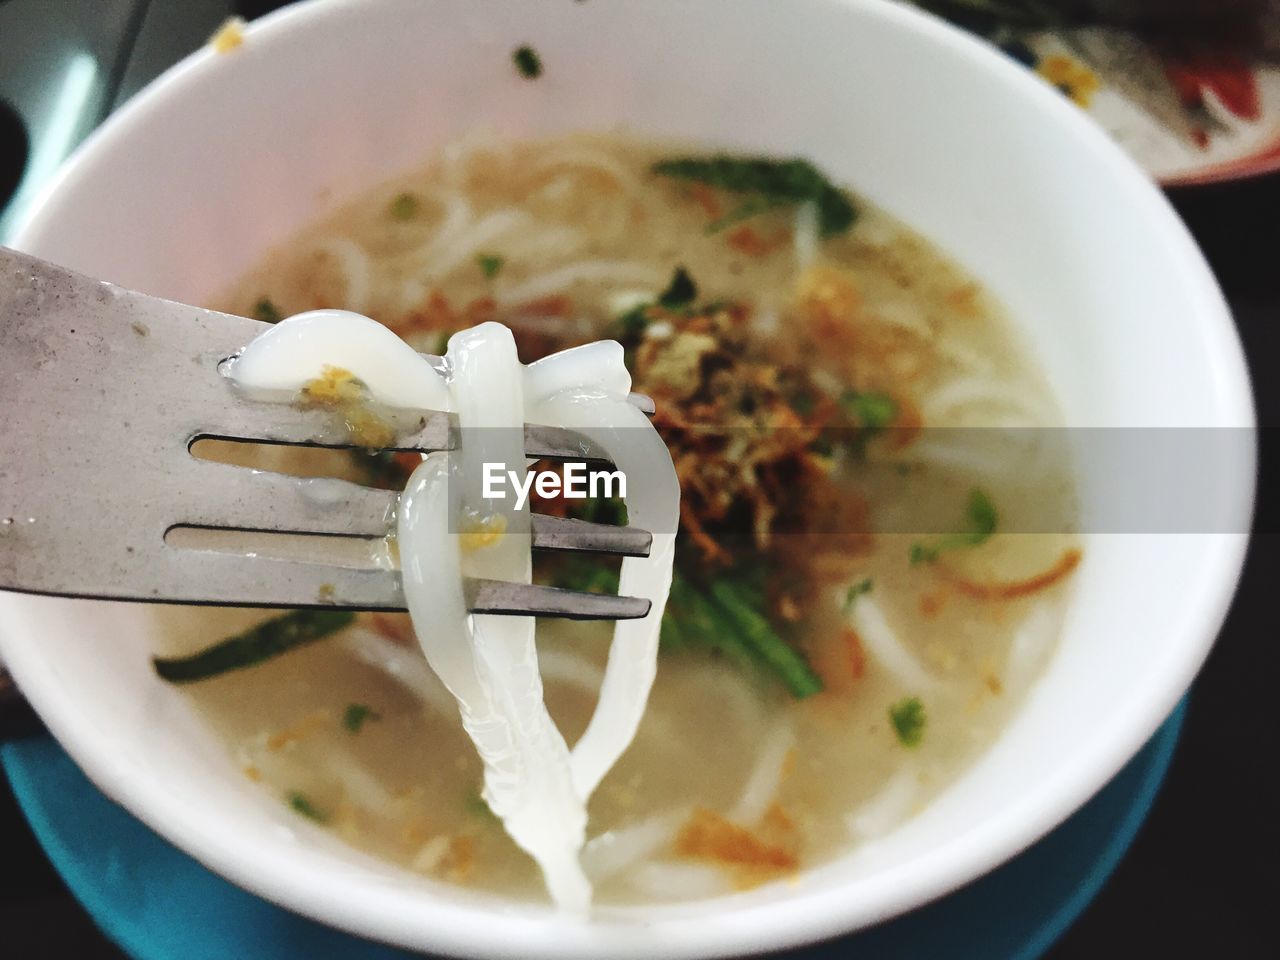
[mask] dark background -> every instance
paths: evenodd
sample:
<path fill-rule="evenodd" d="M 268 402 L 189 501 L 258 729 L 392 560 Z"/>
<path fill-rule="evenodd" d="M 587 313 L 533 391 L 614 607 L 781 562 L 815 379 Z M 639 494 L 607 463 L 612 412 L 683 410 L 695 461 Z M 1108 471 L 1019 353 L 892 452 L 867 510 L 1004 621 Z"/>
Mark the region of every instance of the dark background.
<path fill-rule="evenodd" d="M 1280 514 L 1272 491 L 1277 482 L 1274 450 L 1263 430 L 1257 530 L 1269 531 L 1254 536 L 1240 590 L 1215 651 L 1194 687 L 1182 738 L 1163 790 L 1128 856 L 1086 914 L 1050 953 L 1047 960 L 1148 957 L 1270 958 L 1280 956 L 1280 938 L 1273 932 L 1280 863 L 1280 728 L 1278 686 L 1280 675 Z M 1170 192 L 1170 197 L 1205 251 L 1234 309 L 1253 375 L 1260 423 L 1265 427 L 1280 425 L 1280 255 L 1280 176 Z M 73 957 L 83 960 L 122 960 L 62 885 L 27 828 L 6 783 L 0 777 L 0 958 Z M 195 0 L 215 25 L 227 8 Z M 251 16 L 277 3 L 230 3 Z M 187 50 L 209 34 L 210 24 L 196 23 Z M 148 54 L 144 37 L 135 47 L 132 67 Z M 127 70 L 115 93 L 125 97 L 132 86 Z M 0 148 L 13 142 L 10 131 L 0 129 Z M 167 51 L 156 56 L 155 63 L 172 62 Z M 154 69 L 139 69 L 138 84 Z"/>

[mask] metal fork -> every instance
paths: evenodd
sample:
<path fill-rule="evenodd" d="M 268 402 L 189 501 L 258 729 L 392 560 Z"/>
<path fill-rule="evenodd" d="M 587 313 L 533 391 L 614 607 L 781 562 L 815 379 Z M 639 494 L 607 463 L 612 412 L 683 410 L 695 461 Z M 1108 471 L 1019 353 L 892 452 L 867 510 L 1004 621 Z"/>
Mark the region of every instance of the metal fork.
<path fill-rule="evenodd" d="M 0 589 L 99 599 L 272 607 L 333 606 L 360 609 L 405 609 L 399 572 L 175 547 L 164 538 L 175 527 L 377 538 L 387 535 L 399 494 L 334 479 L 342 495 L 318 504 L 301 478 L 198 459 L 189 452 L 195 440 L 213 438 L 308 446 L 343 447 L 333 440 L 332 412 L 250 401 L 238 394 L 217 368 L 270 324 L 158 299 L 90 278 L 0 246 L 0 517 Z M 490 580 L 472 580 L 464 585 L 472 612 L 591 619 L 632 619 L 648 614 L 649 600 Z M 653 538 L 645 530 L 533 515 L 531 544 L 535 549 L 585 551 L 628 556 L 647 556 Z M 562 428 L 525 424 L 525 451 L 533 459 L 610 461 L 588 437 Z M 394 449 L 421 452 L 454 449 L 459 437 L 454 416 L 427 410 Z M 633 402 L 651 413 L 650 398 L 633 394 Z"/>

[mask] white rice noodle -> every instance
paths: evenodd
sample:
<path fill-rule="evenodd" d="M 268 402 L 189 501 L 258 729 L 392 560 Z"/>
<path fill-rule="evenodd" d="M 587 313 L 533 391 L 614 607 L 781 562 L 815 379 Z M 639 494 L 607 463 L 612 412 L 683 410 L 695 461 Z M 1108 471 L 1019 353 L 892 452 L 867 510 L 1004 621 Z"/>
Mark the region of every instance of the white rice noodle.
<path fill-rule="evenodd" d="M 559 258 L 568 259 L 579 254 L 588 241 L 588 234 L 572 227 L 550 225 L 541 225 L 537 231 L 528 231 L 525 235 L 508 238 L 504 241 L 500 252 L 510 261 L 519 259 L 525 256 L 553 259 Z"/>
<path fill-rule="evenodd" d="M 917 307 L 905 301 L 891 302 L 879 305 L 875 310 L 872 319 L 874 323 L 906 332 L 923 339 L 930 339 L 933 333 L 927 319 L 922 315 Z"/>
<path fill-rule="evenodd" d="M 439 834 L 424 843 L 410 862 L 410 868 L 415 871 L 426 874 L 432 874 L 440 865 L 449 851 L 450 845 L 450 839 L 447 835 Z"/>
<path fill-rule="evenodd" d="M 500 306 L 515 306 L 555 294 L 566 292 L 575 284 L 586 282 L 616 285 L 640 285 L 659 292 L 668 278 L 652 266 L 635 261 L 587 260 L 573 263 L 539 274 L 498 290 L 494 298 Z"/>
<path fill-rule="evenodd" d="M 441 151 L 441 164 L 442 180 L 453 187 L 459 188 L 464 184 L 466 170 L 480 154 L 501 152 L 504 148 L 492 131 L 476 126 L 462 136 L 446 144 Z"/>
<path fill-rule="evenodd" d="M 531 214 L 514 208 L 507 208 L 490 213 L 478 221 L 460 236 L 454 239 L 434 257 L 424 260 L 422 270 L 425 276 L 432 280 L 443 279 L 464 263 L 470 265 L 477 254 L 506 234 L 525 226 L 532 220 Z"/>
<path fill-rule="evenodd" d="M 599 884 L 625 871 L 641 861 L 653 856 L 660 849 L 672 843 L 679 826 L 687 816 L 687 811 L 675 811 L 650 817 L 627 826 L 605 832 L 594 837 L 585 844 L 580 858 L 585 872 L 593 884 Z"/>
<path fill-rule="evenodd" d="M 731 892 L 731 886 L 724 872 L 714 866 L 668 861 L 650 861 L 637 866 L 627 876 L 628 885 L 639 894 L 657 901 L 689 901 L 720 896 Z"/>
<path fill-rule="evenodd" d="M 520 582 L 530 581 L 529 509 L 515 510 L 513 502 L 476 500 L 481 463 L 495 463 L 508 470 L 524 467 L 523 442 L 517 427 L 525 418 L 521 371 L 510 332 L 495 324 L 486 324 L 452 336 L 448 356 L 453 366 L 449 398 L 457 413 L 462 437 L 458 453 L 430 454 L 414 472 L 401 499 L 398 524 L 405 598 L 421 636 L 427 660 L 457 700 L 464 727 L 484 764 L 483 800 L 502 821 L 510 837 L 538 862 L 553 899 L 566 910 L 583 913 L 589 905 L 592 890 L 576 859 L 586 832 L 585 800 L 574 787 L 567 746 L 545 707 L 531 617 L 469 616 L 463 590 L 463 575 Z M 463 509 L 501 512 L 506 521 L 505 534 L 484 549 L 463 554 L 450 525 Z"/>
<path fill-rule="evenodd" d="M 340 746 L 328 745 L 324 751 L 322 762 L 327 774 L 341 784 L 345 797 L 357 807 L 382 819 L 393 820 L 403 813 L 403 804 L 350 752 Z"/>
<path fill-rule="evenodd" d="M 795 745 L 795 732 L 788 721 L 779 718 L 758 745 L 756 762 L 747 779 L 742 793 L 729 814 L 729 818 L 737 823 L 748 826 L 758 823 L 764 816 L 777 797 L 782 783 L 788 758 Z"/>
<path fill-rule="evenodd" d="M 993 372 L 994 365 L 990 356 L 976 349 L 957 337 L 939 336 L 933 341 L 935 351 L 971 376 L 985 376 Z"/>
<path fill-rule="evenodd" d="M 978 377 L 961 377 L 952 380 L 923 399 L 921 407 L 925 422 L 936 424 L 947 424 L 960 420 L 962 425 L 995 426 L 1042 426 L 1054 422 L 1051 413 L 1032 401 L 1024 390 Z M 993 415 L 1004 412 L 1003 417 Z"/>
<path fill-rule="evenodd" d="M 342 278 L 343 286 L 343 304 L 346 309 L 359 313 L 367 311 L 371 296 L 372 268 L 370 258 L 356 242 L 346 238 L 334 237 L 318 243 L 315 248 L 315 253 L 328 258 L 334 262 Z"/>
<path fill-rule="evenodd" d="M 913 812 L 921 787 L 919 776 L 914 767 L 907 766 L 899 770 L 872 798 L 844 818 L 851 837 L 857 842 L 867 842 L 877 840 L 908 819 Z"/>
<path fill-rule="evenodd" d="M 860 596 L 853 605 L 848 618 L 849 623 L 858 634 L 867 653 L 878 666 L 887 671 L 903 685 L 917 693 L 923 693 L 936 690 L 941 684 L 903 644 L 896 634 L 873 596 Z"/>
<path fill-rule="evenodd" d="M 440 205 L 443 211 L 439 225 L 432 230 L 431 238 L 421 246 L 403 255 L 403 272 L 412 273 L 421 270 L 428 264 L 438 259 L 447 251 L 454 247 L 474 221 L 472 207 L 460 192 L 449 190 L 436 190 L 429 195 L 429 199 Z"/>
<path fill-rule="evenodd" d="M 1015 695 L 1023 693 L 1039 674 L 1052 652 L 1055 640 L 1061 631 L 1062 609 L 1056 604 L 1037 604 L 1017 628 L 1009 650 L 1003 682 L 1006 690 Z"/>
<path fill-rule="evenodd" d="M 671 581 L 680 490 L 669 452 L 647 417 L 626 400 L 632 382 L 623 362 L 623 348 L 615 341 L 601 341 L 562 352 L 526 367 L 526 420 L 554 424 L 580 431 L 604 449 L 627 479 L 626 503 L 630 524 L 654 532 L 649 558 L 625 558 L 621 566 L 619 594 L 651 598 L 652 606 L 647 617 L 616 623 L 598 705 L 572 754 L 574 781 L 582 797 L 587 798 L 635 737 L 656 671 L 659 627 Z"/>
<path fill-rule="evenodd" d="M 1012 464 L 1007 452 L 992 448 L 982 449 L 972 443 L 958 442 L 974 436 L 971 432 L 947 439 L 944 434 L 928 435 L 909 447 L 909 461 L 925 464 L 931 467 L 947 469 L 990 478 L 999 478 L 1009 476 Z"/>
<path fill-rule="evenodd" d="M 793 248 L 797 271 L 804 271 L 816 261 L 818 254 L 820 241 L 819 230 L 819 213 L 816 203 L 806 202 L 799 205 L 794 215 Z"/>
<path fill-rule="evenodd" d="M 536 162 L 533 168 L 536 174 L 548 173 L 566 168 L 582 170 L 603 175 L 613 180 L 629 192 L 637 193 L 643 188 L 638 178 L 622 164 L 604 152 L 581 146 L 575 146 L 557 150 L 547 153 Z"/>

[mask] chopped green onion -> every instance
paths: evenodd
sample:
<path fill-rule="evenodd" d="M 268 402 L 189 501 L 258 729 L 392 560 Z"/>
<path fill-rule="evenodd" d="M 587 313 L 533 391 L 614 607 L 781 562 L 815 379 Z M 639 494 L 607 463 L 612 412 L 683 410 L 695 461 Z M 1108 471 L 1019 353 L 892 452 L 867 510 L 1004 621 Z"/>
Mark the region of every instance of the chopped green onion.
<path fill-rule="evenodd" d="M 970 529 L 965 532 L 950 534 L 939 538 L 931 544 L 919 542 L 912 544 L 909 550 L 909 561 L 911 565 L 936 561 L 942 552 L 960 548 L 977 546 L 987 541 L 996 531 L 998 524 L 998 515 L 992 500 L 981 490 L 976 488 L 971 491 L 966 512 L 966 518 Z"/>
<path fill-rule="evenodd" d="M 683 266 L 678 266 L 675 270 L 667 288 L 658 298 L 658 305 L 667 310 L 674 310 L 685 307 L 693 303 L 697 296 L 697 287 L 689 274 Z"/>
<path fill-rule="evenodd" d="M 532 47 L 525 45 L 515 50 L 513 54 L 513 61 L 519 73 L 525 78 L 530 80 L 538 78 L 544 72 L 540 57 Z"/>
<path fill-rule="evenodd" d="M 865 594 L 870 593 L 873 587 L 873 582 L 871 578 L 865 578 L 860 581 L 852 585 L 847 589 L 842 609 L 845 614 L 850 613 L 859 597 Z"/>
<path fill-rule="evenodd" d="M 724 154 L 710 157 L 681 157 L 657 163 L 652 167 L 653 173 L 670 178 L 702 183 L 747 197 L 745 203 L 713 226 L 717 229 L 776 206 L 814 203 L 818 209 L 820 233 L 824 237 L 846 232 L 856 219 L 856 210 L 845 194 L 809 162 L 801 159 L 777 159 L 765 157 L 737 157 Z"/>
<path fill-rule="evenodd" d="M 924 706 L 918 697 L 908 697 L 889 707 L 888 715 L 898 740 L 904 747 L 915 748 L 922 742 L 926 721 Z"/>
<path fill-rule="evenodd" d="M 319 810 L 306 795 L 298 791 L 290 791 L 286 796 L 287 803 L 297 813 L 313 821 L 324 824 L 328 820 L 328 816 Z"/>
<path fill-rule="evenodd" d="M 281 312 L 276 305 L 270 298 L 263 296 L 253 305 L 252 314 L 254 318 L 264 322 L 274 324 L 279 322 L 282 318 Z"/>
<path fill-rule="evenodd" d="M 891 424 L 898 415 L 898 404 L 892 397 L 884 393 L 868 392 L 860 392 L 849 390 L 841 394 L 840 401 L 842 408 L 866 430 L 870 432 L 879 432 Z"/>
<path fill-rule="evenodd" d="M 257 665 L 291 650 L 328 636 L 350 625 L 354 619 L 354 613 L 343 610 L 318 609 L 293 611 L 267 621 L 192 655 L 173 658 L 153 658 L 153 667 L 161 678 L 174 683 L 189 683 L 214 677 L 224 673 Z"/>
<path fill-rule="evenodd" d="M 505 257 L 494 254 L 478 253 L 476 256 L 476 262 L 485 277 L 491 279 L 497 275 L 505 263 Z"/>
<path fill-rule="evenodd" d="M 484 799 L 480 790 L 474 789 L 469 791 L 464 799 L 464 806 L 469 813 L 484 819 L 496 820 L 498 818 Z"/>
<path fill-rule="evenodd" d="M 352 734 L 357 734 L 367 721 L 377 721 L 381 719 L 381 715 L 368 705 L 361 703 L 352 703 L 347 706 L 343 714 L 342 721 L 343 726 Z"/>
<path fill-rule="evenodd" d="M 647 304 L 639 304 L 619 316 L 614 323 L 616 335 L 619 340 L 631 341 L 638 340 L 644 333 L 650 323 Z"/>
<path fill-rule="evenodd" d="M 399 221 L 410 221 L 417 215 L 419 208 L 419 202 L 416 196 L 408 192 L 397 195 L 389 206 L 389 212 L 392 218 Z"/>
<path fill-rule="evenodd" d="M 794 696 L 802 698 L 821 691 L 822 683 L 800 653 L 779 636 L 763 615 L 757 610 L 741 584 L 722 579 L 711 585 L 711 596 L 738 630 L 743 641 L 767 664 L 774 669 Z"/>
<path fill-rule="evenodd" d="M 751 669 L 758 663 L 758 659 L 750 648 L 741 640 L 740 632 L 720 608 L 678 575 L 673 578 L 668 607 L 672 619 L 678 628 L 682 640 L 692 645 L 700 645 L 733 661 L 740 669 Z"/>

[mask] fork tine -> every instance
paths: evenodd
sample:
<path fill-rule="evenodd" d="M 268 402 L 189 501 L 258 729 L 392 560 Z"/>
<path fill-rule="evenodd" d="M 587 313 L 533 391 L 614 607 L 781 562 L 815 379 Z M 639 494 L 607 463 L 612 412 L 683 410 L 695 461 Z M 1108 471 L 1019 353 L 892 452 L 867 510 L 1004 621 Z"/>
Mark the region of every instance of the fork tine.
<path fill-rule="evenodd" d="M 238 397 L 224 408 L 209 415 L 210 422 L 216 417 L 218 422 L 201 423 L 191 431 L 191 440 L 207 438 L 305 446 L 348 448 L 355 446 L 342 430 L 336 429 L 333 411 L 299 408 L 291 405 L 257 402 Z M 605 450 L 585 435 L 569 429 L 535 424 L 524 424 L 525 453 L 531 458 L 558 460 L 586 460 L 610 465 L 611 459 Z M 457 448 L 458 428 L 456 414 L 425 410 L 420 416 L 421 427 L 398 437 L 391 451 L 426 452 Z"/>
<path fill-rule="evenodd" d="M 656 404 L 652 397 L 642 393 L 635 392 L 631 392 L 628 397 L 628 401 L 634 405 L 642 412 L 648 416 L 652 416 L 656 414 Z"/>
<path fill-rule="evenodd" d="M 304 478 L 205 461 L 196 460 L 176 486 L 183 494 L 169 507 L 170 525 L 354 537 L 382 537 L 391 532 L 399 496 L 395 491 L 372 488 L 334 478 Z M 648 556 L 652 542 L 652 533 L 638 528 L 596 523 L 535 513 L 531 517 L 532 548 L 540 550 L 586 552 L 636 557 Z"/>
<path fill-rule="evenodd" d="M 474 614 L 527 615 L 579 620 L 618 620 L 639 619 L 648 615 L 652 603 L 648 599 L 605 594 L 586 593 L 543 585 L 479 579 L 468 579 L 464 585 L 469 610 Z"/>
<path fill-rule="evenodd" d="M 391 529 L 399 494 L 329 477 L 303 478 L 192 458 L 173 485 L 177 492 L 167 510 L 173 525 L 370 537 L 384 537 Z"/>
<path fill-rule="evenodd" d="M 334 411 L 317 408 L 303 408 L 290 404 L 250 400 L 229 390 L 226 402 L 206 414 L 206 420 L 195 426 L 192 439 L 210 438 L 291 445 L 348 448 L 355 446 L 340 426 L 340 422 Z M 426 452 L 450 449 L 456 445 L 456 418 L 449 414 L 437 411 L 422 411 L 413 413 L 418 425 L 415 429 L 400 436 L 393 450 Z"/>
<path fill-rule="evenodd" d="M 405 605 L 399 573 L 372 567 L 350 567 L 290 559 L 174 547 L 166 544 L 161 549 L 169 574 L 167 583 L 161 583 L 151 599 L 170 602 L 259 607 L 335 607 L 370 610 L 405 610 Z M 141 597 L 123 596 L 119 599 L 150 599 Z"/>
<path fill-rule="evenodd" d="M 534 513 L 531 518 L 532 545 L 535 549 L 589 552 L 634 557 L 648 557 L 652 545 L 652 535 L 649 531 L 632 527 L 595 523 Z"/>
<path fill-rule="evenodd" d="M 178 584 L 151 597 L 127 597 L 202 604 L 266 607 L 335 607 L 368 610 L 405 610 L 405 604 L 399 572 L 370 568 L 352 568 L 291 560 L 166 548 Z M 463 584 L 469 611 L 476 614 L 527 615 L 579 620 L 614 620 L 643 618 L 652 607 L 648 599 L 581 592 L 540 585 L 468 578 Z M 193 593 L 190 584 L 201 584 Z"/>

